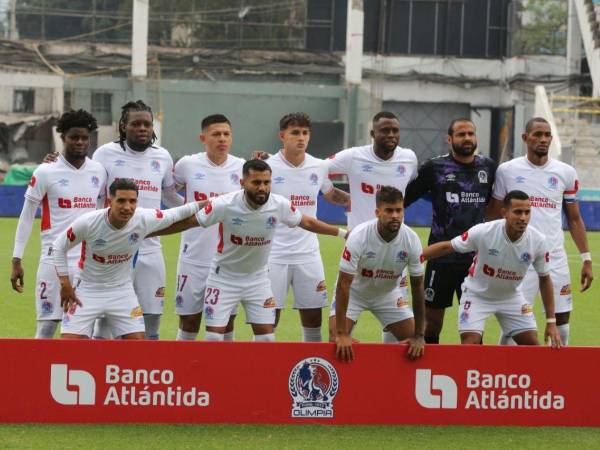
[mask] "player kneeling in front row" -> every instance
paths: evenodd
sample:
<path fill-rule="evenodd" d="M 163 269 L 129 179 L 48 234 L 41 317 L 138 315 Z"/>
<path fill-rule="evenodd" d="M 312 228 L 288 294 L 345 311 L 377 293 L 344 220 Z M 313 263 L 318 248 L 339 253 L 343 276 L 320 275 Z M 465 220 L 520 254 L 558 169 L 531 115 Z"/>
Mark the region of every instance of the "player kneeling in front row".
<path fill-rule="evenodd" d="M 242 302 L 246 311 L 247 322 L 252 326 L 256 341 L 274 341 L 274 329 L 276 304 L 269 281 L 267 263 L 272 241 L 278 223 L 282 223 L 291 228 L 298 226 L 311 232 L 336 236 L 345 236 L 347 232 L 300 213 L 285 197 L 270 193 L 271 183 L 271 170 L 268 164 L 261 160 L 249 160 L 243 166 L 242 190 L 220 196 L 208 203 L 204 209 L 194 216 L 157 233 L 156 235 L 168 234 L 198 226 L 207 227 L 219 223 L 219 241 L 206 283 L 204 298 L 204 312 L 206 327 L 206 340 L 215 341 L 223 340 L 225 331 L 230 315 L 238 303 Z"/>
<path fill-rule="evenodd" d="M 424 268 L 421 260 L 422 248 L 419 238 L 415 232 L 402 223 L 404 214 L 402 191 L 390 186 L 383 186 L 376 194 L 376 219 L 365 222 L 352 230 L 342 255 L 336 290 L 336 312 L 337 346 L 336 353 L 341 360 L 350 361 L 354 358 L 350 333 L 362 311 L 370 310 L 387 330 L 391 332 L 397 340 L 409 343 L 408 356 L 415 359 L 424 353 Z M 407 265 L 410 278 L 414 315 L 402 294 L 399 285 L 403 270 Z"/>
<path fill-rule="evenodd" d="M 195 214 L 204 203 L 191 203 L 164 211 L 137 207 L 138 189 L 134 180 L 120 178 L 114 181 L 109 188 L 110 208 L 87 213 L 76 219 L 68 230 L 60 234 L 53 244 L 54 261 L 61 285 L 61 304 L 65 312 L 61 326 L 61 337 L 73 339 L 91 337 L 95 320 L 100 317 L 106 317 L 113 336 L 128 339 L 143 339 L 145 329 L 143 313 L 133 287 L 132 276 L 132 259 L 138 250 L 144 238 L 149 234 Z M 79 279 L 76 284 L 76 292 L 69 279 L 67 251 L 82 242 Z"/>
<path fill-rule="evenodd" d="M 528 225 L 530 219 L 531 205 L 528 195 L 522 191 L 514 190 L 508 193 L 503 200 L 502 219 L 477 225 L 450 241 L 439 242 L 426 248 L 423 253 L 425 259 L 432 259 L 455 252 L 461 253 L 476 252 L 476 256 L 462 287 L 463 292 L 459 309 L 459 331 L 462 344 L 479 344 L 483 333 L 486 319 L 492 315 L 496 316 L 505 335 L 511 336 L 518 345 L 538 345 L 537 328 L 532 305 L 525 300 L 520 288 L 523 278 L 532 264 L 538 274 L 540 290 L 546 314 L 545 340 L 550 339 L 553 347 L 560 348 L 561 340 L 556 325 L 552 282 L 549 275 L 549 257 L 548 246 L 543 235 L 536 229 Z"/>

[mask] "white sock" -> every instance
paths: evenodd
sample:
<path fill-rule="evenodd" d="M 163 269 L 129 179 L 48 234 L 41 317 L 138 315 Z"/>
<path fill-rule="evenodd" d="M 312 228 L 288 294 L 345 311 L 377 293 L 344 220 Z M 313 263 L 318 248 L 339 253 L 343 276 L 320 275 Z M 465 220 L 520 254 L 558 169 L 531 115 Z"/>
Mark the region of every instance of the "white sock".
<path fill-rule="evenodd" d="M 274 333 L 267 333 L 269 334 L 255 335 L 254 336 L 254 341 L 257 342 L 275 342 L 275 337 Z"/>
<path fill-rule="evenodd" d="M 223 341 L 224 339 L 224 334 L 214 332 L 206 331 L 205 336 L 205 341 Z"/>
<path fill-rule="evenodd" d="M 570 333 L 570 325 L 569 323 L 557 326 L 561 339 L 562 343 L 564 346 L 568 345 Z"/>
<path fill-rule="evenodd" d="M 517 345 L 515 341 L 510 336 L 506 335 L 503 333 L 501 333 L 499 340 L 498 345 Z"/>
<path fill-rule="evenodd" d="M 226 332 L 224 335 L 224 341 L 234 341 L 234 331 L 229 331 L 231 332 Z"/>
<path fill-rule="evenodd" d="M 51 339 L 53 338 L 58 325 L 58 321 L 48 320 L 39 320 L 37 322 L 35 338 L 38 339 Z"/>
<path fill-rule="evenodd" d="M 176 340 L 181 341 L 195 341 L 198 335 L 198 332 L 191 332 L 185 331 L 181 329 L 178 329 Z"/>
<path fill-rule="evenodd" d="M 309 327 L 302 327 L 303 337 L 303 341 L 306 342 L 322 342 L 322 338 L 321 329 L 320 327 L 313 328 Z"/>
<path fill-rule="evenodd" d="M 389 331 L 384 331 L 386 330 L 382 331 L 382 342 L 385 343 L 397 343 L 398 341 L 394 335 Z"/>
<path fill-rule="evenodd" d="M 159 340 L 159 331 L 161 316 L 160 314 L 144 314 L 145 330 L 145 340 Z"/>
<path fill-rule="evenodd" d="M 93 339 L 110 339 L 113 337 L 111 331 L 108 321 L 105 317 L 100 317 L 95 320 L 93 334 Z"/>

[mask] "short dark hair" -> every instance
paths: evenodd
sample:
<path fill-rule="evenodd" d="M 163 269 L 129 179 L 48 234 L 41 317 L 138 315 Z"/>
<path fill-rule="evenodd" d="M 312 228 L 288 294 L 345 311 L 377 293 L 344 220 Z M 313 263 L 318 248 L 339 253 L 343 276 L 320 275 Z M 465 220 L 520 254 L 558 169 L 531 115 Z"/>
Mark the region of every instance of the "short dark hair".
<path fill-rule="evenodd" d="M 466 118 L 462 117 L 464 118 L 459 118 L 453 119 L 450 123 L 448 127 L 448 136 L 452 136 L 453 134 L 455 125 L 460 122 L 467 122 L 473 124 L 473 126 L 475 126 L 473 122 L 470 118 Z"/>
<path fill-rule="evenodd" d="M 116 178 L 111 184 L 109 188 L 109 193 L 112 198 L 116 195 L 117 190 L 132 190 L 136 192 L 136 196 L 138 193 L 138 187 L 134 180 L 129 178 Z"/>
<path fill-rule="evenodd" d="M 95 117 L 83 109 L 76 110 L 78 111 L 71 110 L 62 114 L 57 123 L 57 133 L 63 134 L 72 128 L 86 128 L 90 133 L 98 128 L 97 122 Z"/>
<path fill-rule="evenodd" d="M 525 130 L 526 133 L 530 133 L 534 123 L 544 123 L 550 125 L 548 121 L 545 119 L 541 117 L 533 117 L 526 123 Z"/>
<path fill-rule="evenodd" d="M 403 202 L 403 193 L 398 189 L 392 186 L 383 186 L 376 192 L 376 206 L 379 207 L 383 203 L 391 204 L 399 202 Z"/>
<path fill-rule="evenodd" d="M 281 118 L 279 123 L 280 131 L 285 131 L 288 127 L 293 126 L 305 127 L 310 129 L 311 125 L 310 117 L 306 113 L 300 112 L 293 113 L 287 114 Z"/>
<path fill-rule="evenodd" d="M 505 197 L 504 196 L 503 203 L 504 207 L 510 207 L 512 199 L 519 200 L 528 200 L 529 196 L 524 192 L 519 190 L 513 190 L 509 192 L 508 192 Z"/>
<path fill-rule="evenodd" d="M 231 123 L 227 117 L 221 114 L 214 114 L 212 115 L 207 116 L 202 120 L 201 125 L 201 129 L 203 130 L 210 126 L 210 125 L 222 123 L 226 123 L 230 125 L 231 127 Z"/>
<path fill-rule="evenodd" d="M 258 172 L 262 172 L 267 171 L 272 172 L 271 168 L 265 161 L 258 159 L 250 159 L 244 163 L 242 171 L 243 177 L 247 177 L 252 169 L 253 170 Z"/>
<path fill-rule="evenodd" d="M 397 116 L 393 113 L 388 111 L 380 111 L 373 117 L 372 121 L 373 125 L 375 123 L 382 118 L 393 119 L 398 120 Z"/>

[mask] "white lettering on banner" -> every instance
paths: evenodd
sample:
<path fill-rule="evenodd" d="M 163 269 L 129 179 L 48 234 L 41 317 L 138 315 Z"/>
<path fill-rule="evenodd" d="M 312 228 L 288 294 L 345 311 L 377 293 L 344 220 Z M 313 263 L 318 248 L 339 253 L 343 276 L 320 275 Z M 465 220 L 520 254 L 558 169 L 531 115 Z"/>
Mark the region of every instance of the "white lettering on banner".
<path fill-rule="evenodd" d="M 82 370 L 69 370 L 67 364 L 51 364 L 51 371 L 50 390 L 53 399 L 58 403 L 64 405 L 95 405 L 95 380 L 91 374 Z M 76 391 L 69 390 L 68 387 L 76 387 Z"/>
<path fill-rule="evenodd" d="M 110 364 L 106 366 L 105 382 L 111 386 L 108 391 L 104 401 L 104 405 L 130 406 L 185 406 L 189 407 L 196 406 L 207 407 L 210 403 L 210 397 L 208 392 L 201 391 L 195 387 L 186 389 L 179 386 L 171 386 L 174 381 L 174 375 L 172 371 L 167 369 L 122 369 L 118 365 Z M 155 386 L 168 385 L 165 390 L 150 390 L 150 385 Z M 119 383 L 122 386 L 114 386 Z"/>
<path fill-rule="evenodd" d="M 536 389 L 531 390 L 532 381 L 530 376 L 526 374 L 492 374 L 482 373 L 477 370 L 467 370 L 465 388 L 469 389 L 464 409 L 535 410 L 562 410 L 565 406 L 565 397 L 549 390 L 544 392 Z M 457 409 L 457 385 L 453 379 L 445 375 L 431 375 L 431 369 L 418 369 L 416 373 L 415 386 L 415 396 L 417 401 L 422 407 L 430 409 Z M 440 391 L 441 395 L 433 394 L 432 390 Z"/>

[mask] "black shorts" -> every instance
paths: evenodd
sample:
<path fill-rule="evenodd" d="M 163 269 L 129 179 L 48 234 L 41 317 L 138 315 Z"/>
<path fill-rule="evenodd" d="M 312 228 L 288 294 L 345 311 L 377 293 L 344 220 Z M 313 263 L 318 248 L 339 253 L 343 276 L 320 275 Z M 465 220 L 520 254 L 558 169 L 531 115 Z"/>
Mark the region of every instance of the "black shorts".
<path fill-rule="evenodd" d="M 444 309 L 452 306 L 454 294 L 456 294 L 459 301 L 462 292 L 461 287 L 471 265 L 458 263 L 455 264 L 428 262 L 426 267 L 424 284 L 425 290 L 425 306 L 429 308 L 438 309 Z"/>

